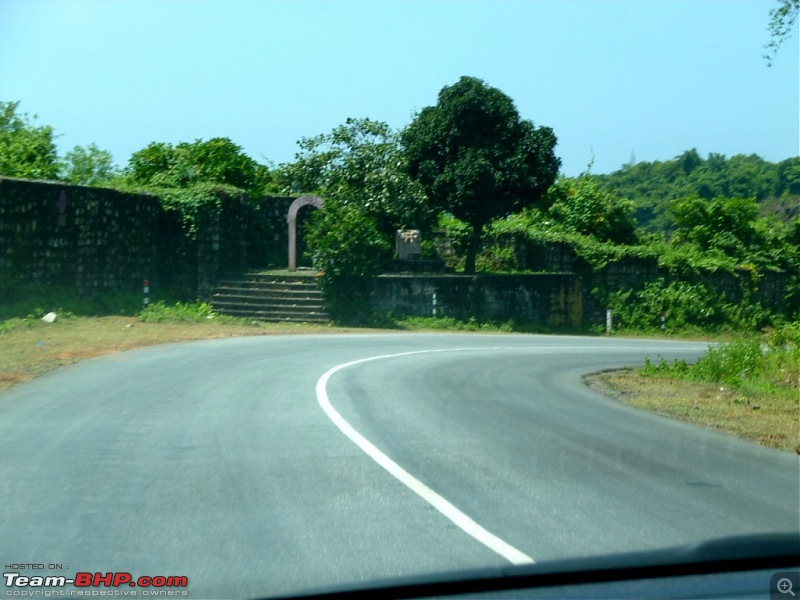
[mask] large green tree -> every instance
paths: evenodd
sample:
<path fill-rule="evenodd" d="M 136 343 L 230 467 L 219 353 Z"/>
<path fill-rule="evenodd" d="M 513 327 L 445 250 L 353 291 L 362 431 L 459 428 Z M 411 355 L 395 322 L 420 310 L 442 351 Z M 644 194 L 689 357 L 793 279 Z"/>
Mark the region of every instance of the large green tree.
<path fill-rule="evenodd" d="M 556 179 L 561 162 L 555 155 L 556 136 L 549 127 L 534 127 L 533 123 L 521 118 L 512 100 L 502 92 L 475 78 L 463 76 L 458 82 L 441 90 L 436 105 L 424 108 L 402 133 L 401 139 L 406 151 L 408 173 L 421 183 L 433 205 L 470 224 L 472 231 L 465 262 L 465 272 L 474 273 L 476 256 L 484 227 L 494 218 L 505 216 L 537 201 Z"/>
<path fill-rule="evenodd" d="M 36 126 L 26 114 L 17 112 L 19 102 L 0 102 L 0 175 L 14 177 L 51 180 L 58 178 L 59 165 L 53 130 L 51 126 Z"/>
<path fill-rule="evenodd" d="M 261 191 L 269 181 L 269 169 L 246 155 L 240 147 L 227 138 L 213 138 L 207 141 L 199 139 L 191 143 L 180 143 L 175 146 L 165 143 L 153 143 L 132 155 L 126 170 L 128 179 L 135 184 L 168 188 L 180 188 L 189 187 L 197 183 L 213 183 L 230 185 L 248 191 Z"/>
<path fill-rule="evenodd" d="M 312 192 L 343 205 L 356 207 L 375 222 L 382 233 L 389 234 L 399 228 L 429 228 L 435 222 L 435 215 L 421 186 L 407 175 L 405 159 L 400 147 L 399 134 L 383 122 L 366 118 L 360 119 L 348 118 L 345 123 L 324 134 L 299 140 L 300 149 L 294 163 L 282 166 L 277 175 L 284 193 Z"/>

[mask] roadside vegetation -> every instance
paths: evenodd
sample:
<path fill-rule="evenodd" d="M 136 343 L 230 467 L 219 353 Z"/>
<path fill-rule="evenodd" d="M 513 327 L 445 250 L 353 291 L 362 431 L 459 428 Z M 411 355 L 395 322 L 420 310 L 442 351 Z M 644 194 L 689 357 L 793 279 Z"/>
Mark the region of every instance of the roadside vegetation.
<path fill-rule="evenodd" d="M 798 436 L 798 322 L 800 318 L 800 157 L 772 163 L 754 155 L 700 155 L 693 149 L 665 162 L 631 162 L 614 173 L 559 176 L 555 131 L 521 118 L 509 96 L 477 79 L 466 76 L 441 90 L 436 104 L 422 109 L 400 132 L 372 119 L 351 119 L 327 133 L 301 140 L 295 162 L 277 165 L 257 163 L 226 137 L 174 144 L 154 142 L 132 155 L 124 168 L 112 164 L 110 154 L 92 144 L 57 156 L 53 127 L 37 124 L 18 109 L 18 102 L 0 102 L 0 176 L 57 179 L 76 184 L 147 192 L 159 198 L 164 211 L 179 215 L 186 239 L 193 239 L 217 214 L 224 196 L 246 201 L 264 194 L 317 194 L 325 198 L 325 207 L 314 213 L 304 233 L 335 323 L 383 329 L 497 332 L 547 332 L 526 323 L 485 321 L 478 315 L 463 322 L 446 316 L 397 318 L 373 313 L 364 300 L 367 279 L 379 273 L 385 260 L 391 260 L 396 229 L 421 229 L 423 258 L 439 260 L 452 271 L 474 273 L 578 272 L 591 277 L 613 266 L 642 268 L 649 274 L 621 285 L 599 276 L 591 298 L 614 313 L 615 335 L 687 336 L 726 341 L 693 365 L 652 360 L 641 370 L 602 375 L 606 388 L 643 407 L 725 429 L 786 450 L 800 447 Z M 80 359 L 151 344 L 240 335 L 350 330 L 339 327 L 255 323 L 214 314 L 207 304 L 158 297 L 142 311 L 142 298 L 109 292 L 88 297 L 46 285 L 18 283 L 0 269 L 0 389 Z M 773 13 L 778 25 L 797 16 L 797 2 L 790 2 L 791 13 Z M 599 326 L 560 333 L 601 333 Z M 47 312 L 57 313 L 54 324 L 40 321 Z"/>
<path fill-rule="evenodd" d="M 636 370 L 625 370 L 598 374 L 588 377 L 586 382 L 596 389 L 619 399 L 627 404 L 704 426 L 718 428 L 769 446 L 800 454 L 800 323 L 783 325 L 762 338 L 754 337 L 713 346 L 692 366 L 681 360 L 670 363 L 662 359 L 649 359 L 643 368 Z"/>

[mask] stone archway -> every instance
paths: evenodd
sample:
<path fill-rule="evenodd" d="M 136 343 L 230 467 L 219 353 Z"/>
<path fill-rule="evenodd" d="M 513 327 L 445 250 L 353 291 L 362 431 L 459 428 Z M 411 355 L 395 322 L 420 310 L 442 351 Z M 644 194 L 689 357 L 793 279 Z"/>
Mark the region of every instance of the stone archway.
<path fill-rule="evenodd" d="M 297 214 L 298 210 L 304 206 L 310 205 L 321 209 L 324 205 L 324 200 L 318 196 L 310 195 L 304 195 L 293 201 L 289 208 L 287 217 L 288 227 L 288 271 L 296 271 L 297 267 L 296 228 Z"/>

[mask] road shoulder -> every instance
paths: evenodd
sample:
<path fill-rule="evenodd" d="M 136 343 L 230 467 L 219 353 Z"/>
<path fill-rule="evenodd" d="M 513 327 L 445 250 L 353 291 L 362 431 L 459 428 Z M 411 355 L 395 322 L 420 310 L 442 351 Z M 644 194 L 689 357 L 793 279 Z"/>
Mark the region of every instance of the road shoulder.
<path fill-rule="evenodd" d="M 766 446 L 800 454 L 800 405 L 773 402 L 767 399 L 754 399 L 720 385 L 641 375 L 630 369 L 621 369 L 590 374 L 584 377 L 584 383 L 592 389 L 626 405 L 702 426 L 721 430 Z"/>

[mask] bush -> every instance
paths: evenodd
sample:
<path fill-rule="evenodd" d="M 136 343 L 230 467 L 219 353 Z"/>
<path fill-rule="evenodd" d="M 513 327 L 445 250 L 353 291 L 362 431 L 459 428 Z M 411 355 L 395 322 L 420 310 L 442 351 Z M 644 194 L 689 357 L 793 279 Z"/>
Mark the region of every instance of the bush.
<path fill-rule="evenodd" d="M 693 367 L 691 371 L 693 379 L 710 382 L 727 384 L 734 387 L 741 387 L 744 382 L 763 373 L 764 367 L 764 360 L 760 343 L 756 341 L 741 341 L 709 348 L 707 351 Z"/>
<path fill-rule="evenodd" d="M 750 395 L 778 392 L 800 404 L 800 336 L 800 323 L 790 323 L 777 328 L 767 337 L 765 345 L 755 339 L 738 341 L 709 348 L 696 364 L 690 366 L 684 361 L 676 361 L 671 364 L 662 359 L 656 365 L 648 358 L 640 372 L 644 375 L 669 377 L 727 385 Z"/>
<path fill-rule="evenodd" d="M 625 290 L 606 295 L 599 290 L 593 291 L 604 305 L 612 310 L 616 321 L 621 328 L 630 329 L 653 330 L 660 327 L 662 313 L 666 314 L 670 329 L 681 329 L 691 326 L 710 328 L 721 323 L 722 316 L 713 296 L 703 285 L 698 284 L 694 285 L 681 281 L 666 283 L 663 277 L 646 284 L 638 290 Z"/>
<path fill-rule="evenodd" d="M 201 302 L 189 303 L 184 303 L 178 302 L 173 305 L 168 305 L 161 301 L 148 305 L 141 311 L 139 315 L 140 320 L 147 322 L 201 322 L 215 317 L 210 305 Z"/>
<path fill-rule="evenodd" d="M 466 321 L 450 317 L 406 317 L 398 320 L 399 326 L 409 329 L 426 329 L 477 332 L 475 331 L 494 332 L 510 332 L 515 331 L 515 325 L 513 321 L 499 322 L 486 321 L 471 317 Z"/>
<path fill-rule="evenodd" d="M 732 303 L 723 295 L 712 293 L 705 285 L 678 280 L 667 283 L 663 277 L 634 290 L 623 290 L 608 294 L 598 288 L 593 291 L 594 296 L 613 311 L 616 323 L 623 329 L 654 330 L 660 328 L 662 312 L 666 317 L 666 326 L 671 330 L 701 329 L 707 331 L 723 328 L 729 328 L 746 331 L 755 331 L 771 322 L 771 313 L 760 304 L 752 300 L 752 295 L 746 290 L 740 302 Z"/>
<path fill-rule="evenodd" d="M 307 232 L 308 247 L 315 249 L 311 259 L 319 274 L 320 288 L 326 299 L 327 306 L 334 320 L 342 322 L 359 322 L 368 315 L 366 296 L 368 292 L 368 279 L 380 273 L 381 260 L 389 255 L 389 245 L 379 232 L 375 221 L 356 207 L 329 200 L 321 210 L 315 212 Z"/>

